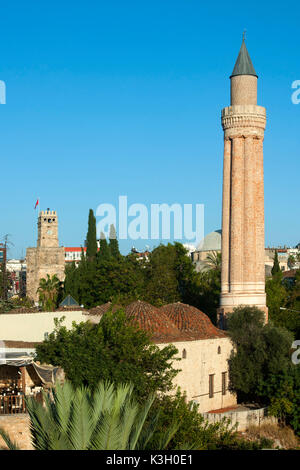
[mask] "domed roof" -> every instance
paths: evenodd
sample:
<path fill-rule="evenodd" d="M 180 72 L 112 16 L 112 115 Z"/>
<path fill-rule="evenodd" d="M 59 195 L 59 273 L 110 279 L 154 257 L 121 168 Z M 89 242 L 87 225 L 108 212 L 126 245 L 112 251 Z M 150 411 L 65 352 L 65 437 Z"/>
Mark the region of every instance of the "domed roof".
<path fill-rule="evenodd" d="M 221 230 L 217 230 L 212 232 L 205 236 L 203 240 L 201 241 L 197 247 L 197 251 L 221 251 L 221 246 L 222 232 Z"/>
<path fill-rule="evenodd" d="M 110 303 L 112 302 L 107 302 L 107 303 L 94 307 L 89 310 L 89 315 L 97 316 L 101 316 L 105 313 L 109 311 L 110 309 L 114 312 L 122 308 L 121 306 L 114 304 Z"/>
<path fill-rule="evenodd" d="M 125 308 L 125 312 L 128 318 L 130 318 L 136 321 L 141 329 L 151 332 L 153 341 L 158 343 L 161 342 L 187 341 L 192 339 L 185 332 L 181 332 L 163 311 L 143 301 L 134 301 Z"/>
<path fill-rule="evenodd" d="M 208 316 L 198 309 L 192 306 L 178 302 L 176 303 L 170 304 L 163 306 L 160 310 L 166 314 L 179 330 L 187 334 L 195 339 L 204 339 L 226 337 L 225 333 L 214 326 Z"/>
<path fill-rule="evenodd" d="M 207 316 L 197 308 L 179 302 L 166 305 L 160 308 L 157 308 L 146 302 L 137 300 L 131 303 L 125 309 L 126 317 L 136 322 L 141 329 L 151 333 L 151 339 L 156 343 L 169 343 L 189 341 L 204 339 L 210 339 L 226 337 L 227 334 L 215 327 Z M 104 313 L 111 309 L 114 312 L 123 307 L 109 303 L 98 306 L 90 310 L 90 320 L 94 323 L 98 323 Z"/>

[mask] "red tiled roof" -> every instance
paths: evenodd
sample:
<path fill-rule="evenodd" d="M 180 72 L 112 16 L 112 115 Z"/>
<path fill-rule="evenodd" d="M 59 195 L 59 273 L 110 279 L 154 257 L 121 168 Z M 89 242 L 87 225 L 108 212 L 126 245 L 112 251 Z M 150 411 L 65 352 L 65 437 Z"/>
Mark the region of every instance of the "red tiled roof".
<path fill-rule="evenodd" d="M 225 332 L 215 327 L 212 323 L 208 316 L 198 309 L 192 306 L 178 302 L 176 303 L 166 305 L 160 308 L 160 311 L 164 312 L 172 322 L 176 325 L 179 330 L 188 334 L 194 338 L 192 339 L 198 339 L 221 338 L 227 336 Z"/>
<path fill-rule="evenodd" d="M 231 411 L 232 411 L 237 409 L 239 405 L 235 405 L 228 407 L 209 411 L 208 412 L 208 413 L 215 414 L 225 413 Z"/>
<path fill-rule="evenodd" d="M 64 251 L 67 252 L 81 252 L 82 248 L 83 249 L 85 253 L 87 249 L 86 247 L 64 247 Z"/>
<path fill-rule="evenodd" d="M 4 342 L 5 347 L 10 348 L 28 349 L 26 348 L 34 349 L 38 343 L 39 344 L 41 343 L 37 342 L 29 342 L 21 341 L 7 340 L 2 341 Z"/>
<path fill-rule="evenodd" d="M 141 329 L 151 333 L 152 339 L 155 343 L 167 343 L 208 339 L 221 338 L 227 337 L 226 333 L 216 328 L 205 314 L 196 308 L 179 302 L 161 307 L 157 308 L 148 303 L 141 301 L 134 301 L 125 308 L 126 317 L 135 321 Z M 109 302 L 89 310 L 89 314 L 101 316 L 111 308 L 115 311 L 122 307 L 118 305 L 113 305 Z"/>
<path fill-rule="evenodd" d="M 290 269 L 292 270 L 284 271 L 282 272 L 283 276 L 283 278 L 293 278 L 295 277 L 298 270 L 294 269 Z"/>
<path fill-rule="evenodd" d="M 107 303 L 94 307 L 90 309 L 88 314 L 91 315 L 97 316 L 101 316 L 105 313 L 111 309 L 112 309 L 112 312 L 114 312 L 122 308 L 121 306 L 114 304 L 114 306 L 111 302 L 107 302 Z"/>
<path fill-rule="evenodd" d="M 152 333 L 152 340 L 157 343 L 164 343 L 184 341 L 188 341 L 194 339 L 185 332 L 180 331 L 172 321 L 159 309 L 145 302 L 139 301 L 135 301 L 126 307 L 125 310 L 127 317 L 136 321 L 141 329 L 145 330 Z"/>

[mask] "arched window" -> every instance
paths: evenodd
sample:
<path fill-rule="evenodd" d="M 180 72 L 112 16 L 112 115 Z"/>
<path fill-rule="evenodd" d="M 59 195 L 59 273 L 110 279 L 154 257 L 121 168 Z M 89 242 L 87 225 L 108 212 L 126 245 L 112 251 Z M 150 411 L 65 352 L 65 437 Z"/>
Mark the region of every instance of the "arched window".
<path fill-rule="evenodd" d="M 182 354 L 182 358 L 185 359 L 187 355 L 186 349 L 183 349 Z"/>
<path fill-rule="evenodd" d="M 221 348 L 222 347 L 218 346 L 218 354 L 221 354 Z"/>

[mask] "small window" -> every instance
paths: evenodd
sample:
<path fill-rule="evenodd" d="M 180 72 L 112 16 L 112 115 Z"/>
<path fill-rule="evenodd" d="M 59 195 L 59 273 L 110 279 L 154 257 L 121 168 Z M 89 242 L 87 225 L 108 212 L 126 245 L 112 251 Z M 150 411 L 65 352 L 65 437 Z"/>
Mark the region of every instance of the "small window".
<path fill-rule="evenodd" d="M 227 377 L 227 372 L 222 372 L 222 395 L 225 395 L 226 393 Z"/>
<path fill-rule="evenodd" d="M 44 334 L 44 340 L 48 340 L 49 338 L 49 334 L 50 333 L 46 332 Z"/>
<path fill-rule="evenodd" d="M 221 348 L 222 347 L 218 346 L 218 354 L 221 354 Z"/>
<path fill-rule="evenodd" d="M 209 398 L 213 398 L 214 396 L 214 374 L 210 374 L 212 375 L 209 375 Z"/>
<path fill-rule="evenodd" d="M 182 353 L 182 357 L 184 360 L 187 356 L 187 354 L 186 349 L 183 349 Z"/>

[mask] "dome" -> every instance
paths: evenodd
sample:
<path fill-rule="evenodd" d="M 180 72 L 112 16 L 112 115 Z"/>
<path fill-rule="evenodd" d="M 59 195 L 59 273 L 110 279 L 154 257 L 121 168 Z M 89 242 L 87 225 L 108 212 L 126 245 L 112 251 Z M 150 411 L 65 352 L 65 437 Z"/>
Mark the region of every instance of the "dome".
<path fill-rule="evenodd" d="M 107 303 L 94 307 L 90 309 L 87 315 L 91 318 L 88 319 L 93 323 L 99 323 L 100 320 L 103 315 L 110 310 L 113 312 L 115 312 L 123 307 L 120 306 L 107 301 Z"/>
<path fill-rule="evenodd" d="M 226 337 L 225 333 L 214 326 L 208 316 L 198 309 L 192 306 L 178 302 L 177 303 L 169 304 L 164 306 L 160 309 L 176 326 L 179 330 L 189 335 L 194 339 L 204 339 Z"/>
<path fill-rule="evenodd" d="M 157 343 L 162 342 L 186 341 L 191 339 L 188 334 L 179 330 L 176 326 L 161 309 L 159 309 L 143 301 L 135 301 L 128 305 L 125 309 L 127 317 L 136 321 L 141 329 L 151 333 L 153 341 Z"/>
<path fill-rule="evenodd" d="M 203 240 L 201 241 L 197 247 L 197 251 L 221 251 L 221 246 L 222 232 L 221 230 L 217 230 L 212 232 L 205 236 Z"/>

